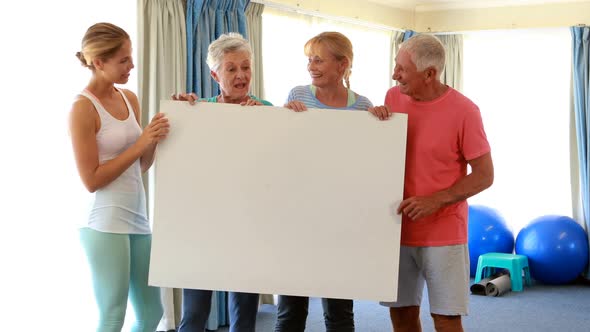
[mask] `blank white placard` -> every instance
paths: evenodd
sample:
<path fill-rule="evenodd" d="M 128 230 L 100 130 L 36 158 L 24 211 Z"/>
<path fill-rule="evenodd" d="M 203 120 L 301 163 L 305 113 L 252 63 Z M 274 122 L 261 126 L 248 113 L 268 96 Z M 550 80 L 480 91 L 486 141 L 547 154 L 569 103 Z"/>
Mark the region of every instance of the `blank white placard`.
<path fill-rule="evenodd" d="M 159 144 L 156 157 L 153 237 L 149 281 L 152 286 L 237 291 L 244 292 L 387 301 L 395 301 L 397 294 L 401 217 L 394 212 L 403 195 L 407 118 L 405 114 L 396 114 L 388 121 L 380 121 L 365 111 L 313 109 L 299 113 L 278 107 L 262 106 L 248 107 L 226 104 L 162 101 L 160 110 L 167 115 L 171 126 L 169 137 Z"/>

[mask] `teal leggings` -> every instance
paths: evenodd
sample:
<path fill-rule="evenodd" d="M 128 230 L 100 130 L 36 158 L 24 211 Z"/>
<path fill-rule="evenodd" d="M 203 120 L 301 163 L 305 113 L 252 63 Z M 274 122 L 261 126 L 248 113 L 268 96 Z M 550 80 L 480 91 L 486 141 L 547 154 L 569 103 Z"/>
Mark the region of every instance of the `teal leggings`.
<path fill-rule="evenodd" d="M 151 242 L 151 235 L 123 234 L 106 233 L 93 230 L 89 228 L 81 228 L 80 233 L 80 238 L 88 260 L 92 276 L 94 292 L 99 311 L 99 323 L 96 332 L 120 332 L 124 324 L 127 302 L 129 297 L 133 306 L 136 317 L 136 321 L 132 328 L 131 332 L 154 332 L 163 314 L 159 288 L 148 286 L 148 278 Z"/>

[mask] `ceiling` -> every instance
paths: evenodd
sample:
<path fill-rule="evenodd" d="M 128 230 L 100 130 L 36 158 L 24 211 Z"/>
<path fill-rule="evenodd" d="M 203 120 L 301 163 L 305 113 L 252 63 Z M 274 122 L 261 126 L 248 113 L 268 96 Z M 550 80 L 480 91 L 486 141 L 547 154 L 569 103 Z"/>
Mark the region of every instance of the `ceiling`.
<path fill-rule="evenodd" d="M 501 7 L 514 6 L 531 5 L 557 3 L 564 2 L 588 2 L 588 0 L 364 0 L 370 2 L 397 8 L 409 9 L 419 11 L 447 10 L 454 9 L 478 8 Z"/>

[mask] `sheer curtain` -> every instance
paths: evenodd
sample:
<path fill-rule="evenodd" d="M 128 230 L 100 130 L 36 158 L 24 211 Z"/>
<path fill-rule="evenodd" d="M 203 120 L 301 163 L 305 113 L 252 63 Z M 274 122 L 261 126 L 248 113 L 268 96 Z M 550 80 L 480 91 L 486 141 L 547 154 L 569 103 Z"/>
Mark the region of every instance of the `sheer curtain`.
<path fill-rule="evenodd" d="M 2 329 L 8 331 L 91 331 L 98 316 L 92 292 L 91 281 L 83 251 L 79 242 L 78 227 L 85 222 L 89 195 L 82 186 L 73 159 L 67 123 L 68 114 L 74 98 L 88 83 L 90 71 L 82 66 L 75 56 L 86 29 L 94 23 L 105 21 L 117 24 L 128 32 L 136 50 L 136 3 L 132 1 L 103 0 L 99 5 L 90 1 L 12 1 L 6 4 L 0 12 L 0 27 L 5 45 L 14 45 L 10 51 L 2 52 L 0 62 L 2 73 L 1 86 L 5 126 L 0 132 L 2 155 L 0 163 L 0 217 L 3 227 L 0 237 L 0 252 L 5 286 L 1 295 L 6 308 L 2 315 Z M 123 87 L 137 92 L 137 71 L 133 69 L 129 82 Z M 66 19 L 57 19 L 54 13 L 66 13 Z M 133 312 L 129 305 L 128 318 L 133 319 Z"/>
<path fill-rule="evenodd" d="M 480 107 L 485 128 L 492 148 L 495 170 L 495 182 L 491 188 L 469 199 L 469 203 L 486 205 L 496 209 L 505 217 L 515 235 L 533 218 L 548 214 L 572 215 L 572 197 L 570 189 L 570 147 L 569 143 L 571 50 L 571 39 L 567 28 L 494 31 L 466 33 L 464 37 L 464 93 Z"/>
<path fill-rule="evenodd" d="M 262 15 L 264 28 L 262 38 L 264 66 L 264 86 L 266 99 L 276 105 L 283 105 L 290 90 L 297 85 L 303 85 L 310 84 L 310 79 L 307 69 L 307 59 L 303 52 L 303 47 L 306 41 L 323 31 L 337 31 L 346 35 L 351 41 L 353 45 L 354 57 L 351 78 L 350 76 L 351 89 L 358 93 L 367 97 L 375 104 L 382 104 L 387 90 L 391 84 L 391 62 L 392 36 L 395 31 L 373 27 L 276 9 L 267 7 Z"/>

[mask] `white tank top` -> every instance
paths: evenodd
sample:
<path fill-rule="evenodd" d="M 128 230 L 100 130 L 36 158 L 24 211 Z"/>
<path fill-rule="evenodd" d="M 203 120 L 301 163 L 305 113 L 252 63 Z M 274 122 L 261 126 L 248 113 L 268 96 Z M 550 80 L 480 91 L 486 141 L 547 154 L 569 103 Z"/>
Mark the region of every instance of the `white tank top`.
<path fill-rule="evenodd" d="M 133 164 L 111 183 L 95 191 L 90 207 L 87 227 L 103 232 L 125 234 L 147 234 L 151 233 L 146 211 L 146 200 L 141 173 L 140 161 L 138 158 Z M 129 113 L 127 119 L 119 120 L 112 116 L 102 105 L 98 99 L 88 89 L 80 93 L 92 102 L 100 118 L 101 126 L 96 135 L 98 150 L 99 164 L 103 164 L 119 155 L 133 145 L 141 134 L 142 130 L 138 124 L 132 107 L 124 93 L 117 89 L 123 98 Z"/>

